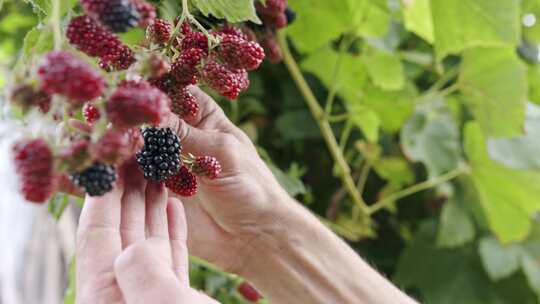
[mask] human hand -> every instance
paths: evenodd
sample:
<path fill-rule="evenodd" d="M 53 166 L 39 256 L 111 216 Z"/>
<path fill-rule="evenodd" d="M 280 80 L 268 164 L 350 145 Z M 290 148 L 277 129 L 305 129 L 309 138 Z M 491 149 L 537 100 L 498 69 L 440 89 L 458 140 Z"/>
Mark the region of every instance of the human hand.
<path fill-rule="evenodd" d="M 213 304 L 217 302 L 189 287 L 188 264 L 188 253 L 186 244 L 187 232 L 186 221 L 181 201 L 173 198 L 168 199 L 162 184 L 147 183 L 134 163 L 129 163 L 119 171 L 120 178 L 113 191 L 101 197 L 87 198 L 81 216 L 78 230 L 76 259 L 77 263 L 77 304 L 94 303 L 123 303 L 127 304 L 142 303 L 180 303 Z"/>
<path fill-rule="evenodd" d="M 222 109 L 206 94 L 196 87 L 190 87 L 191 92 L 195 95 L 200 105 L 200 111 L 196 117 L 187 121 L 181 120 L 175 115 L 170 115 L 163 125 L 172 128 L 179 136 L 185 151 L 197 155 L 208 155 L 218 158 L 224 170 L 217 179 L 200 178 L 199 183 L 199 192 L 195 197 L 182 198 L 186 212 L 189 231 L 188 244 L 190 252 L 219 266 L 226 271 L 242 274 L 243 268 L 247 267 L 253 257 L 259 242 L 272 237 L 272 231 L 280 228 L 279 221 L 282 213 L 287 211 L 285 205 L 291 200 L 279 184 L 267 166 L 259 156 L 250 139 L 226 117 Z"/>

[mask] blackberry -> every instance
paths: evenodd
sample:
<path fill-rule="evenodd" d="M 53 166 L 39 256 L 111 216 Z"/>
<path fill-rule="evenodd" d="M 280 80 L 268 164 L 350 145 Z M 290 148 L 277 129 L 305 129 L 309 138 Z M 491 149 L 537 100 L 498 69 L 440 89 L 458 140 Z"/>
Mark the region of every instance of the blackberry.
<path fill-rule="evenodd" d="M 150 127 L 143 130 L 142 133 L 144 140 L 144 148 L 136 154 L 137 161 L 141 169 L 143 170 L 145 178 L 149 180 L 161 182 L 165 181 L 168 177 L 172 176 L 178 172 L 181 166 L 180 154 L 182 148 L 178 136 L 169 128 L 160 128 Z"/>
<path fill-rule="evenodd" d="M 287 7 L 285 11 L 285 13 L 287 20 L 287 24 L 289 25 L 293 23 L 296 19 L 297 15 L 296 12 L 289 7 Z"/>
<path fill-rule="evenodd" d="M 99 16 L 99 21 L 113 32 L 125 32 L 131 28 L 138 25 L 141 17 L 135 5 L 129 0 L 109 0 L 106 5 L 105 9 L 103 11 Z"/>
<path fill-rule="evenodd" d="M 93 165 L 81 172 L 77 173 L 73 173 L 71 176 L 73 183 L 79 187 L 84 188 L 86 192 L 89 196 L 100 196 L 105 194 L 113 189 L 113 185 L 117 178 L 116 171 L 113 166 L 107 165 L 100 163 L 94 163 Z"/>

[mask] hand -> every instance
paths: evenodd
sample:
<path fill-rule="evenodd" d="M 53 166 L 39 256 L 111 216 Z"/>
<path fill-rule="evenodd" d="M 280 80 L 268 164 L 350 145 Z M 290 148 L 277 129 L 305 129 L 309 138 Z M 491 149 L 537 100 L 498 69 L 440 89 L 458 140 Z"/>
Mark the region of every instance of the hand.
<path fill-rule="evenodd" d="M 182 198 L 187 215 L 189 232 L 188 245 L 190 252 L 219 266 L 225 271 L 242 274 L 242 269 L 249 264 L 254 247 L 272 227 L 276 227 L 279 220 L 276 210 L 282 203 L 290 200 L 256 150 L 250 139 L 228 119 L 214 100 L 196 87 L 190 87 L 191 92 L 195 95 L 200 105 L 200 111 L 196 117 L 186 122 L 171 114 L 163 126 L 172 128 L 179 135 L 184 151 L 197 155 L 208 155 L 216 157 L 221 163 L 223 171 L 219 178 L 212 180 L 204 177 L 199 180 L 199 193 L 191 198 Z"/>
<path fill-rule="evenodd" d="M 188 252 L 186 246 L 187 231 L 185 215 L 181 202 L 175 199 L 168 199 L 162 184 L 147 183 L 134 163 L 129 163 L 119 171 L 120 176 L 114 190 L 102 197 L 94 198 L 87 198 L 81 216 L 78 230 L 76 259 L 77 263 L 77 304 L 94 303 L 124 303 L 128 304 L 141 303 L 181 303 L 208 304 L 217 302 L 189 287 L 188 264 Z"/>

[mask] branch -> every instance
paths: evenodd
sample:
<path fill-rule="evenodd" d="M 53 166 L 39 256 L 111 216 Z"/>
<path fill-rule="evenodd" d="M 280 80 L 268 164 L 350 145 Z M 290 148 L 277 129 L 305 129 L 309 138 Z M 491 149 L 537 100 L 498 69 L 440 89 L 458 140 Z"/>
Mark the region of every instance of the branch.
<path fill-rule="evenodd" d="M 402 190 L 398 191 L 383 198 L 371 206 L 369 207 L 368 214 L 373 214 L 386 207 L 393 202 L 410 195 L 429 189 L 449 181 L 461 175 L 470 171 L 470 169 L 467 165 L 462 167 L 459 167 L 445 174 L 439 176 L 433 179 L 428 180 L 414 185 Z"/>
<path fill-rule="evenodd" d="M 283 52 L 284 61 L 292 77 L 305 100 L 321 131 L 323 137 L 337 166 L 340 170 L 340 177 L 344 186 L 354 202 L 359 208 L 363 216 L 369 215 L 367 205 L 356 188 L 355 183 L 350 173 L 351 171 L 339 146 L 324 111 L 317 100 L 299 68 L 289 49 L 285 34 L 280 31 L 279 36 L 280 46 Z"/>
<path fill-rule="evenodd" d="M 61 48 L 62 44 L 62 37 L 60 25 L 60 0 L 53 0 L 52 3 L 52 8 L 51 25 L 53 33 L 54 41 L 54 50 L 58 52 Z"/>

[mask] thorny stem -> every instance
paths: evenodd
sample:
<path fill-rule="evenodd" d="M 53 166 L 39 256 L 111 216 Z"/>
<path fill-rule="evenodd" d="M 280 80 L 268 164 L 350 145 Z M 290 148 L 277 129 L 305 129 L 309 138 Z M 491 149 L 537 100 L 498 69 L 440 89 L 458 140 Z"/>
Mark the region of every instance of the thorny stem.
<path fill-rule="evenodd" d="M 441 175 L 437 177 L 414 185 L 402 190 L 398 191 L 383 198 L 368 208 L 368 214 L 372 214 L 386 207 L 393 202 L 405 197 L 434 187 L 449 181 L 461 175 L 469 172 L 470 168 L 467 166 L 461 166 L 445 174 Z"/>
<path fill-rule="evenodd" d="M 333 133 L 332 129 L 323 109 L 314 95 L 298 66 L 289 49 L 285 34 L 281 31 L 279 38 L 280 45 L 283 52 L 283 59 L 292 77 L 303 96 L 312 114 L 316 120 L 321 131 L 322 135 L 339 170 L 340 177 L 352 200 L 358 207 L 367 225 L 369 220 L 368 213 L 368 208 L 365 202 L 357 190 L 356 185 L 352 177 L 350 168 L 341 150 Z"/>

